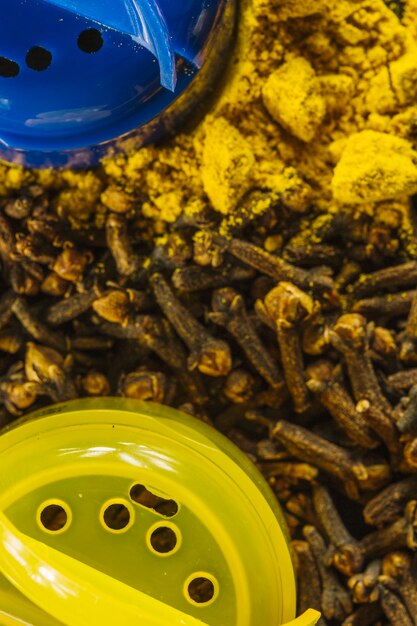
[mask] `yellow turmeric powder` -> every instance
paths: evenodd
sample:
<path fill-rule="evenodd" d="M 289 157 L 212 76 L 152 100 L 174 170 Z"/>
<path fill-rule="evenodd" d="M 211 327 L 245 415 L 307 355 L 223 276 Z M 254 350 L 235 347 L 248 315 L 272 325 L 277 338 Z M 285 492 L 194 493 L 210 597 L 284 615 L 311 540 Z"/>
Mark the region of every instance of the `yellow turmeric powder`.
<path fill-rule="evenodd" d="M 214 208 L 222 213 L 227 214 L 235 208 L 237 202 L 251 187 L 253 183 L 253 172 L 255 164 L 255 158 L 250 143 L 230 124 L 221 116 L 208 123 L 202 156 L 201 171 L 203 186 Z M 217 150 L 220 144 L 221 150 Z"/>
<path fill-rule="evenodd" d="M 385 199 L 408 196 L 417 192 L 417 153 L 412 150 L 411 145 L 407 140 L 392 135 L 369 130 L 365 130 L 350 137 L 335 169 L 332 184 L 333 195 L 336 200 L 347 203 L 377 202 Z"/>
<path fill-rule="evenodd" d="M 309 62 L 302 57 L 295 57 L 285 62 L 269 76 L 263 88 L 263 101 L 271 116 L 295 137 L 309 143 L 315 136 L 322 123 L 326 113 L 326 103 L 319 79 Z"/>
<path fill-rule="evenodd" d="M 291 210 L 304 211 L 313 206 L 321 212 L 343 210 L 378 211 L 378 203 L 394 200 L 407 223 L 411 195 L 417 191 L 417 19 L 417 0 L 241 0 L 237 39 L 223 80 L 206 116 L 196 125 L 159 146 L 148 146 L 128 156 L 120 156 L 104 163 L 102 168 L 89 172 L 31 172 L 4 165 L 0 166 L 0 196 L 28 184 L 36 183 L 50 189 L 59 214 L 69 214 L 74 225 L 93 219 L 100 226 L 107 211 L 136 212 L 150 236 L 160 236 L 182 215 L 196 215 L 209 207 L 223 216 L 223 233 L 244 216 L 249 221 L 265 212 L 272 202 L 280 201 Z"/>

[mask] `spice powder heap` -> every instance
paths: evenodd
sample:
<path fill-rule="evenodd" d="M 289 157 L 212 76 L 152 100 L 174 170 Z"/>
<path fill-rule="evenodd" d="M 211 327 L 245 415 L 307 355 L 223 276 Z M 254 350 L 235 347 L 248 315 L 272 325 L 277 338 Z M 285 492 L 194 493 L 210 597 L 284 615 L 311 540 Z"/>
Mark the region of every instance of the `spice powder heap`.
<path fill-rule="evenodd" d="M 208 204 L 223 217 L 224 234 L 242 219 L 249 220 L 265 212 L 268 206 L 279 200 L 295 211 L 308 211 L 313 206 L 321 211 L 378 211 L 384 202 L 397 200 L 406 229 L 409 221 L 408 196 L 417 190 L 417 168 L 414 148 L 417 110 L 417 49 L 416 2 L 395 3 L 403 21 L 380 0 L 242 0 L 238 39 L 220 94 L 211 111 L 195 128 L 158 147 L 147 147 L 127 158 L 121 157 L 107 163 L 102 171 L 94 173 L 30 173 L 3 166 L 0 192 L 5 193 L 33 179 L 54 190 L 57 209 L 62 215 L 72 215 L 74 224 L 110 209 L 122 212 L 130 209 L 127 192 L 154 233 L 162 233 L 181 216 L 199 214 Z M 269 191 L 269 201 L 250 202 L 250 208 L 239 206 L 250 192 L 259 189 Z"/>
<path fill-rule="evenodd" d="M 254 0 L 242 3 L 238 38 L 231 63 L 208 114 L 170 141 L 106 163 L 99 170 L 83 172 L 30 172 L 3 165 L 0 174 L 0 246 L 1 268 L 0 323 L 0 420 L 4 424 L 36 407 L 81 396 L 119 395 L 170 404 L 209 422 L 232 439 L 258 465 L 281 502 L 289 525 L 299 574 L 299 612 L 311 606 L 323 611 L 319 626 L 413 626 L 417 625 L 417 232 L 415 216 L 417 185 L 417 2 L 370 0 Z"/>

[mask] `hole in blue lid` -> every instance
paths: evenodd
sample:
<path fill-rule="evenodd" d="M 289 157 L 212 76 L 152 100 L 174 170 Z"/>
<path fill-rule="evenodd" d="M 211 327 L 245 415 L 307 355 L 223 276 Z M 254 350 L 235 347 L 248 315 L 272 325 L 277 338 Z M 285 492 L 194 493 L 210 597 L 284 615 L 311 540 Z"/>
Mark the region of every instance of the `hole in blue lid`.
<path fill-rule="evenodd" d="M 0 77 L 10 78 L 15 77 L 19 74 L 20 70 L 19 65 L 15 62 L 0 55 Z"/>
<path fill-rule="evenodd" d="M 80 49 L 84 52 L 92 54 L 98 52 L 102 48 L 103 44 L 103 38 L 101 33 L 97 29 L 91 28 L 81 32 L 78 38 L 78 45 Z"/>
<path fill-rule="evenodd" d="M 52 55 L 50 51 L 40 46 L 35 46 L 29 50 L 26 56 L 26 63 L 29 68 L 36 71 L 43 71 L 47 69 L 50 65 L 52 61 Z"/>

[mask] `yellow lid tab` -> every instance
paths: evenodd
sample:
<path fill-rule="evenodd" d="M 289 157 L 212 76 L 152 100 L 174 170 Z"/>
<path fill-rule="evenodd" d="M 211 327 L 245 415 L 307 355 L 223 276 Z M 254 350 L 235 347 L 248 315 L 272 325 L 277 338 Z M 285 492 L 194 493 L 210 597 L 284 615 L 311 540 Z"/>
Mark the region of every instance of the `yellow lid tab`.
<path fill-rule="evenodd" d="M 313 609 L 309 609 L 302 614 L 302 615 L 288 623 L 283 626 L 314 626 L 320 618 L 321 614 L 317 611 Z"/>

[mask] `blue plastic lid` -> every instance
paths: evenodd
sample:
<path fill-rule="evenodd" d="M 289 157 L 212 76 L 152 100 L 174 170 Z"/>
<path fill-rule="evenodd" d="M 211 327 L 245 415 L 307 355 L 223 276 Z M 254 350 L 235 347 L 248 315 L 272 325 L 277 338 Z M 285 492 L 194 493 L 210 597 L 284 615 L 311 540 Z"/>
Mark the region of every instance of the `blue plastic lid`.
<path fill-rule="evenodd" d="M 0 0 L 3 15 L 0 24 L 0 158 L 33 167 L 52 165 L 86 166 L 93 164 L 110 151 L 120 147 L 120 138 L 127 139 L 135 132 L 141 143 L 154 137 L 168 110 L 172 120 L 172 105 L 189 86 L 205 63 L 221 49 L 232 28 L 234 0 Z"/>

